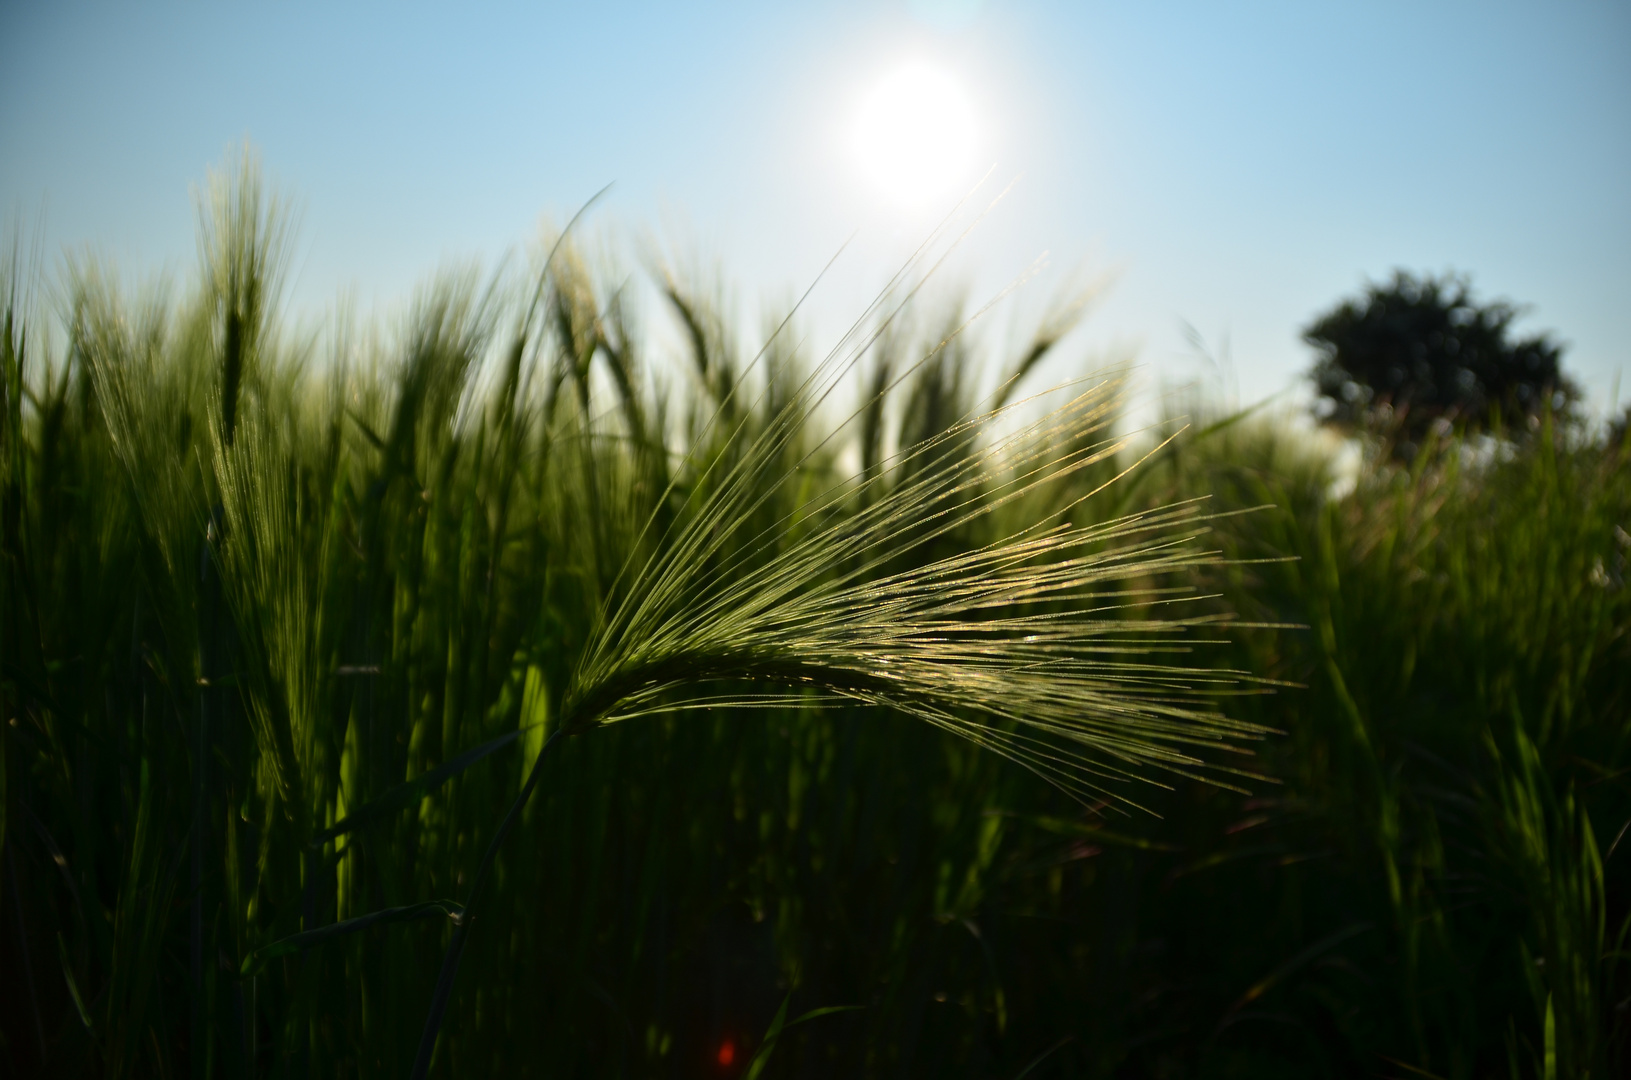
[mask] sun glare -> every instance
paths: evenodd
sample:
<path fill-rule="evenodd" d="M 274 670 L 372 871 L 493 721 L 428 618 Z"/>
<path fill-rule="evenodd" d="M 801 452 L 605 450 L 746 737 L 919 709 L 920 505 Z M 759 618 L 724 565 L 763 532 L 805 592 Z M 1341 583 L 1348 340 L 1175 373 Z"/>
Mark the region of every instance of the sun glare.
<path fill-rule="evenodd" d="M 891 72 L 862 99 L 854 130 L 854 152 L 861 171 L 877 189 L 900 205 L 919 206 L 946 198 L 971 182 L 970 168 L 976 145 L 977 117 L 967 94 L 952 75 L 926 62 L 914 61 Z"/>

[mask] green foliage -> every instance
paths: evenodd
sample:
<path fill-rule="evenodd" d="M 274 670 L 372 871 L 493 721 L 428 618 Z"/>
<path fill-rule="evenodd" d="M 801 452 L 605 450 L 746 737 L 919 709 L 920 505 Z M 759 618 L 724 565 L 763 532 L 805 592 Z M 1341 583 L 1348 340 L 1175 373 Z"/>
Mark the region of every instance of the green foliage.
<path fill-rule="evenodd" d="M 1037 417 L 1013 389 L 1068 326 L 1068 311 L 996 372 L 999 390 L 981 405 L 971 339 L 955 317 L 916 335 L 896 306 L 881 306 L 830 359 L 807 365 L 778 333 L 755 361 L 734 353 L 724 314 L 671 273 L 656 276 L 688 345 L 683 367 L 648 366 L 633 300 L 605 287 L 568 242 L 554 246 L 525 283 L 447 278 L 424 293 L 399 336 L 370 346 L 336 333 L 327 356 L 307 356 L 278 335 L 273 317 L 282 237 L 246 167 L 206 202 L 203 283 L 183 304 L 156 290 L 131 299 L 91 263 L 70 268 L 61 354 L 50 352 L 13 272 L 5 320 L 0 477 L 0 831 L 0 1055 L 13 1075 L 403 1076 L 411 1070 L 441 977 L 446 1013 L 426 1044 L 434 1075 L 804 1076 L 1614 1075 L 1626 1066 L 1627 792 L 1631 513 L 1626 449 L 1546 437 L 1482 460 L 1470 451 L 1421 458 L 1409 472 L 1375 459 L 1340 496 L 1329 446 L 1269 416 L 1225 416 L 1142 453 L 1115 436 L 1112 385 Z M 859 406 L 836 425 L 817 418 L 858 384 Z M 1241 670 L 1297 685 L 1269 696 Z"/>
<path fill-rule="evenodd" d="M 1287 799 L 1266 803 L 1250 830 L 1299 862 L 1275 891 L 1308 919 L 1312 890 L 1344 883 L 1347 895 L 1325 897 L 1317 917 L 1326 929 L 1367 928 L 1336 954 L 1325 978 L 1307 978 L 1327 1024 L 1347 1029 L 1336 1045 L 1364 1046 L 1435 1076 L 1504 1074 L 1538 1075 L 1614 1075 L 1624 1064 L 1624 959 L 1609 940 L 1631 917 L 1627 874 L 1598 855 L 1631 815 L 1631 794 L 1624 781 L 1631 657 L 1627 644 L 1631 605 L 1622 574 L 1630 551 L 1631 483 L 1624 447 L 1548 437 L 1485 461 L 1466 449 L 1404 471 L 1379 460 L 1366 463 L 1351 495 L 1314 499 L 1296 464 L 1264 458 L 1281 439 L 1261 432 L 1180 466 L 1208 477 L 1222 499 L 1271 499 L 1290 512 L 1240 533 L 1231 549 L 1298 556 L 1246 581 L 1235 595 L 1257 617 L 1299 618 L 1310 631 L 1252 643 L 1256 667 L 1309 687 L 1283 722 L 1291 736 L 1269 770 L 1285 779 Z"/>
<path fill-rule="evenodd" d="M 1562 346 L 1543 335 L 1511 342 L 1508 331 L 1519 310 L 1506 302 L 1476 304 L 1464 277 L 1420 278 L 1398 270 L 1390 283 L 1369 285 L 1360 299 L 1345 301 L 1318 318 L 1304 332 L 1304 339 L 1321 354 L 1312 373 L 1324 421 L 1350 428 L 1379 431 L 1390 438 L 1406 459 L 1436 431 L 1441 435 L 1455 425 L 1476 433 L 1502 421 L 1518 430 L 1549 412 L 1564 416 L 1580 394 L 1560 368 Z"/>

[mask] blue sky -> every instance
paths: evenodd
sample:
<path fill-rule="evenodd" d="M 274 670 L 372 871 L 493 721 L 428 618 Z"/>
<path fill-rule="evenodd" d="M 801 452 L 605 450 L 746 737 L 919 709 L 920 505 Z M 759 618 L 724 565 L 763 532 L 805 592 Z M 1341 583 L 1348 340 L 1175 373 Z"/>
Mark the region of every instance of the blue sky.
<path fill-rule="evenodd" d="M 998 189 L 1017 181 L 948 268 L 944 287 L 983 301 L 1046 253 L 1048 269 L 1021 291 L 1017 315 L 1038 311 L 1065 281 L 1109 273 L 1112 282 L 1054 375 L 1134 349 L 1149 373 L 1181 379 L 1206 373 L 1179 327 L 1189 322 L 1220 353 L 1226 340 L 1240 397 L 1249 401 L 1296 386 L 1310 358 L 1297 333 L 1314 313 L 1396 267 L 1470 272 L 1480 293 L 1531 305 L 1523 329 L 1552 330 L 1571 345 L 1565 361 L 1603 409 L 1631 343 L 1631 5 L 1620 3 L 1069 3 L 921 0 L 915 3 L 484 5 L 10 3 L 0 6 L 0 210 L 42 232 L 48 252 L 91 245 L 125 269 L 191 269 L 194 213 L 189 190 L 234 141 L 250 137 L 271 176 L 302 208 L 291 305 L 313 313 L 346 288 L 366 307 L 403 298 L 449 259 L 495 259 L 533 237 L 542 214 L 560 221 L 609 181 L 596 223 L 633 237 L 649 230 L 721 269 L 748 307 L 796 296 L 849 236 L 858 237 L 817 295 L 809 320 L 818 343 L 858 311 L 933 217 L 891 204 L 867 183 L 845 140 L 863 92 L 908 59 L 924 60 L 958 80 L 978 114 L 977 154 Z"/>

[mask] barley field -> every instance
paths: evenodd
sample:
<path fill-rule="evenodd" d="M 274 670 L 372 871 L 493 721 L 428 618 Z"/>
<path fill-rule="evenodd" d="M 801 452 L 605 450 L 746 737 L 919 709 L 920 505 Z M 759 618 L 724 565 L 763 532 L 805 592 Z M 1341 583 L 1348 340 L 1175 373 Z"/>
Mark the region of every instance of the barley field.
<path fill-rule="evenodd" d="M 566 230 L 505 273 L 435 278 L 397 324 L 304 332 L 280 318 L 287 221 L 246 157 L 201 196 L 198 273 L 184 287 L 132 287 L 89 258 L 49 272 L 14 256 L 5 284 L 0 425 L 0 1058 L 7 1076 L 302 1077 L 1613 1077 L 1629 1069 L 1631 867 L 1631 445 L 1622 434 L 1549 425 L 1515 440 L 1450 438 L 1404 465 L 1343 447 L 1269 408 L 1224 412 L 1199 401 L 1150 432 L 1127 431 L 1121 378 L 1092 372 L 1056 391 L 1034 377 L 1076 314 L 1065 307 L 1013 356 L 983 347 L 956 309 L 935 310 L 907 271 L 829 356 L 804 356 L 785 327 L 743 345 L 718 298 L 662 267 L 602 266 Z M 620 285 L 632 271 L 650 277 L 662 306 L 638 311 Z"/>

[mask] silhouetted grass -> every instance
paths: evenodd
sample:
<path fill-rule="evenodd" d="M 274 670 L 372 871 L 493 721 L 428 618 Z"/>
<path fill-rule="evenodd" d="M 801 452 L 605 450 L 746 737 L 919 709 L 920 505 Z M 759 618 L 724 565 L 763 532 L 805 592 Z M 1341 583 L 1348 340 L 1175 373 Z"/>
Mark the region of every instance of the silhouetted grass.
<path fill-rule="evenodd" d="M 1445 446 L 1419 454 L 1410 473 L 1371 459 L 1339 496 L 1334 450 L 1277 417 L 1206 417 L 1155 450 L 1115 436 L 1116 386 L 1103 382 L 1049 413 L 1015 402 L 1021 381 L 1067 326 L 1054 320 L 1015 358 L 990 364 L 999 392 L 981 401 L 980 368 L 957 319 L 916 336 L 888 294 L 832 356 L 809 363 L 778 333 L 755 358 L 734 352 L 722 313 L 670 273 L 656 275 L 689 354 L 651 367 L 626 295 L 606 289 L 566 240 L 524 282 L 445 279 L 424 293 L 399 337 L 309 356 L 273 322 L 284 236 L 247 166 L 204 201 L 202 283 L 191 298 L 127 297 L 91 263 L 70 270 L 55 353 L 13 272 L 6 315 L 0 640 L 5 862 L 0 901 L 0 1031 L 7 1068 L 20 1075 L 407 1076 L 421 1060 L 436 1075 L 742 1076 L 766 1037 L 761 1076 L 1609 1076 L 1624 1065 L 1627 779 L 1631 523 L 1627 447 L 1565 434 L 1512 449 Z"/>

